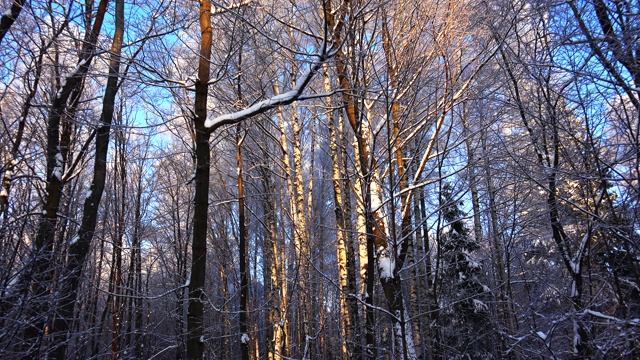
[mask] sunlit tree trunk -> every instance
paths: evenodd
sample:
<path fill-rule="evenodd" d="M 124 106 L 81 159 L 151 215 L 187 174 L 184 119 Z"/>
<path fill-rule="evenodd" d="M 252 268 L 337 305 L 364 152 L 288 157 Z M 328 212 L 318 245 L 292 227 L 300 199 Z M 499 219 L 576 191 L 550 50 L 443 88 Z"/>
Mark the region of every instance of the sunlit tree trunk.
<path fill-rule="evenodd" d="M 206 274 L 209 191 L 210 163 L 210 150 L 209 141 L 210 133 L 205 127 L 207 112 L 208 87 L 210 75 L 210 64 L 212 40 L 211 13 L 211 0 L 201 0 L 199 10 L 199 20 L 201 35 L 197 80 L 195 86 L 195 95 L 193 123 L 195 128 L 195 151 L 196 159 L 194 205 L 191 269 L 189 283 L 189 301 L 187 319 L 187 359 L 203 359 L 205 342 L 204 333 L 204 306 L 205 298 L 204 289 Z"/>
<path fill-rule="evenodd" d="M 288 355 L 287 336 L 287 330 L 286 305 L 287 297 L 284 267 L 282 263 L 281 252 L 284 252 L 284 248 L 280 246 L 280 239 L 278 235 L 276 216 L 276 210 L 274 204 L 277 192 L 273 183 L 271 171 L 266 165 L 261 168 L 261 179 L 265 197 L 263 201 L 267 227 L 263 252 L 264 254 L 265 303 L 267 307 L 267 317 L 266 322 L 267 330 L 267 359 L 275 360 Z M 268 158 L 265 154 L 265 165 L 269 162 Z"/>
<path fill-rule="evenodd" d="M 297 308 L 297 342 L 301 357 L 307 345 L 308 323 L 307 319 L 309 302 L 306 298 L 306 293 L 308 285 L 308 270 L 309 244 L 307 221 L 305 212 L 306 208 L 304 201 L 304 186 L 302 176 L 302 158 L 300 136 L 300 125 L 296 107 L 294 106 L 291 112 L 291 125 L 293 137 L 290 151 L 286 115 L 283 108 L 278 108 L 278 114 L 280 133 L 280 144 L 282 151 L 282 165 L 289 195 L 289 206 L 292 225 L 291 233 L 295 255 L 296 267 L 296 282 L 295 289 Z M 275 82 L 273 86 L 276 95 L 280 94 L 279 85 Z"/>
<path fill-rule="evenodd" d="M 283 167 L 289 191 L 292 226 L 293 245 L 295 250 L 297 282 L 296 291 L 298 322 L 298 341 L 301 356 L 307 356 L 302 354 L 307 348 L 311 333 L 309 324 L 310 300 L 307 296 L 309 289 L 309 260 L 310 256 L 309 231 L 305 200 L 305 190 L 303 177 L 301 131 L 301 127 L 297 107 L 294 102 L 290 114 L 290 122 L 286 120 L 288 114 L 282 108 L 278 108 L 278 114 L 281 137 L 281 144 L 283 155 Z M 286 126 L 290 123 L 292 136 L 291 151 L 289 149 L 288 130 Z M 281 94 L 277 82 L 272 86 L 276 95 Z M 291 78 L 295 79 L 295 73 L 291 73 Z M 295 80 L 291 87 L 295 89 Z"/>
<path fill-rule="evenodd" d="M 396 60 L 393 48 L 398 45 L 394 43 L 390 31 L 386 12 L 382 13 L 382 42 L 391 89 L 391 97 L 388 101 L 391 111 L 391 124 L 387 124 L 387 128 L 392 128 L 388 133 L 388 146 L 389 158 L 394 157 L 390 152 L 395 152 L 395 157 L 397 180 L 392 170 L 389 175 L 392 193 L 398 189 L 400 193 L 401 215 L 401 221 L 400 238 L 394 240 L 394 251 L 397 255 L 397 267 L 401 268 L 406 261 L 409 268 L 409 283 L 410 307 L 404 311 L 409 316 L 409 310 L 417 311 L 418 296 L 417 291 L 414 246 L 412 223 L 412 211 L 413 207 L 409 204 L 408 177 L 403 149 L 403 140 L 400 135 L 400 115 L 399 106 L 400 98 Z M 421 357 L 419 350 L 421 345 L 419 317 L 415 317 L 410 323 L 413 336 L 413 346 L 416 352 L 413 356 L 417 358 Z M 399 344 L 406 348 L 407 334 L 402 331 L 403 341 Z M 396 213 L 395 204 L 392 198 L 391 205 L 392 213 Z M 403 319 L 403 328 L 408 320 Z M 390 225 L 395 228 L 393 220 Z M 396 230 L 391 232 L 395 234 Z"/>
<path fill-rule="evenodd" d="M 311 301 L 309 294 L 311 286 L 309 277 L 310 245 L 308 219 L 306 211 L 307 207 L 305 203 L 305 189 L 303 177 L 301 133 L 301 126 L 297 107 L 294 102 L 292 109 L 292 129 L 293 139 L 292 143 L 293 167 L 292 171 L 293 175 L 294 199 L 295 205 L 291 208 L 294 213 L 293 233 L 294 243 L 297 253 L 298 280 L 297 291 L 297 298 L 299 310 L 298 329 L 299 327 L 299 343 L 302 348 L 303 345 L 302 357 L 306 358 L 308 354 L 306 354 L 312 335 L 310 329 L 310 320 L 309 316 Z"/>
<path fill-rule="evenodd" d="M 276 252 L 277 259 L 277 270 L 280 293 L 280 303 L 279 316 L 280 320 L 278 324 L 279 328 L 279 337 L 281 341 L 279 346 L 283 356 L 291 356 L 291 346 L 292 338 L 289 324 L 290 314 L 288 310 L 293 302 L 292 295 L 289 295 L 290 291 L 289 285 L 288 264 L 290 262 L 287 250 L 289 244 L 286 239 L 287 239 L 284 226 L 275 228 L 280 231 L 277 237 L 279 251 Z M 283 191 L 275 191 L 274 187 L 274 194 L 279 194 L 279 217 L 281 221 L 286 217 L 284 208 L 288 206 L 285 201 L 286 197 Z"/>
<path fill-rule="evenodd" d="M 342 354 L 342 359 L 361 358 L 361 349 L 355 328 L 359 326 L 358 305 L 355 297 L 358 293 L 356 279 L 357 275 L 355 262 L 356 256 L 353 246 L 353 242 L 350 235 L 350 225 L 351 219 L 346 217 L 351 215 L 345 211 L 346 203 L 351 200 L 343 195 L 343 186 L 342 182 L 343 174 L 341 167 L 340 154 L 343 147 L 342 122 L 335 119 L 333 106 L 331 98 L 327 98 L 327 105 L 328 109 L 327 116 L 328 127 L 330 134 L 330 143 L 335 213 L 337 229 L 336 235 L 337 243 L 337 261 L 340 290 L 341 334 L 343 339 Z M 328 93 L 331 89 L 330 79 L 327 73 L 327 66 L 325 66 L 325 89 Z"/>
<path fill-rule="evenodd" d="M 367 358 L 372 359 L 376 357 L 375 342 L 375 321 L 373 309 L 371 308 L 373 292 L 373 278 L 375 242 L 385 242 L 386 239 L 377 226 L 375 216 L 371 210 L 371 167 L 366 140 L 363 134 L 361 121 L 347 73 L 347 58 L 339 53 L 336 58 L 336 66 L 338 81 L 338 87 L 342 89 L 342 104 L 346 117 L 354 133 L 355 139 L 354 150 L 356 154 L 359 174 L 359 184 L 355 185 L 359 194 L 358 207 L 359 207 L 358 234 L 366 234 L 360 240 L 360 261 L 362 285 L 364 289 L 362 299 L 365 303 L 365 315 L 366 319 L 365 332 L 365 349 Z M 334 38 L 337 43 L 342 44 L 344 37 L 344 22 L 350 9 L 350 3 L 341 3 L 336 9 L 332 8 L 330 1 L 325 1 L 325 17 L 329 26 L 334 29 Z"/>

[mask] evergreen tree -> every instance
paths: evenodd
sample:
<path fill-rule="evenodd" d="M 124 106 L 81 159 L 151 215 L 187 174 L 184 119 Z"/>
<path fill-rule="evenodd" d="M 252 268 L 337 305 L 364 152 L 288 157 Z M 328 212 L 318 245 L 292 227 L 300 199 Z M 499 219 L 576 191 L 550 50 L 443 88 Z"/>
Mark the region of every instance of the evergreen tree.
<path fill-rule="evenodd" d="M 445 223 L 440 235 L 442 256 L 443 260 L 441 310 L 443 340 L 445 344 L 443 351 L 446 358 L 455 359 L 485 359 L 492 358 L 491 327 L 489 308 L 485 301 L 486 293 L 490 290 L 478 280 L 481 273 L 480 264 L 473 259 L 472 254 L 480 248 L 479 242 L 471 236 L 463 219 L 465 213 L 460 209 L 462 202 L 456 199 L 449 184 L 445 184 L 440 192 L 442 206 L 441 215 Z"/>

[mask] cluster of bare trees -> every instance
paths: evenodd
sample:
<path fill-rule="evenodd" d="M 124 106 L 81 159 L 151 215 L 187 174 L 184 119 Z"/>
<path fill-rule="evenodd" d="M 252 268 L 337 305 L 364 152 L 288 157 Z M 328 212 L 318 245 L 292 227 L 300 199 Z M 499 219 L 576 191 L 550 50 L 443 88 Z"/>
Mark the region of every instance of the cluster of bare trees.
<path fill-rule="evenodd" d="M 1 0 L 0 33 L 0 354 L 9 358 L 254 359 L 366 359 L 640 358 L 640 217 L 638 213 L 640 157 L 640 4 L 632 1 L 591 0 L 586 2 L 421 0 L 388 1 L 336 0 L 310 1 L 250 0 L 239 1 Z"/>

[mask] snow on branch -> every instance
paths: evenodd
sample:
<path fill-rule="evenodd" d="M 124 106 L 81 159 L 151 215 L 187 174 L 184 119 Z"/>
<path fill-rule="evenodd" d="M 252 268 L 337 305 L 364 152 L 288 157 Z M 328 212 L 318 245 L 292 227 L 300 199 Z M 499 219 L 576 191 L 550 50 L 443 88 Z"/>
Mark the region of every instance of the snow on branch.
<path fill-rule="evenodd" d="M 296 87 L 291 90 L 256 103 L 248 108 L 235 112 L 218 116 L 212 119 L 206 119 L 205 126 L 210 133 L 223 125 L 234 124 L 244 120 L 263 113 L 279 106 L 288 105 L 301 98 L 304 90 L 327 59 L 331 58 L 335 53 L 335 51 L 327 51 L 326 40 L 321 47 L 322 51 L 318 54 L 315 54 L 316 60 L 312 62 L 307 70 L 304 74 Z"/>
<path fill-rule="evenodd" d="M 211 11 L 211 14 L 214 15 L 224 13 L 229 11 L 232 10 L 238 9 L 242 7 L 250 5 L 254 0 L 245 0 L 237 3 L 233 3 L 227 6 L 225 6 L 217 4 L 215 9 Z"/>
<path fill-rule="evenodd" d="M 599 318 L 611 321 L 618 323 L 630 325 L 634 326 L 635 325 L 640 325 L 640 319 L 636 318 L 632 319 L 620 319 L 613 316 L 606 315 L 600 312 L 589 309 L 585 309 L 583 313 L 583 315 L 587 315 L 588 314 L 593 316 Z"/>

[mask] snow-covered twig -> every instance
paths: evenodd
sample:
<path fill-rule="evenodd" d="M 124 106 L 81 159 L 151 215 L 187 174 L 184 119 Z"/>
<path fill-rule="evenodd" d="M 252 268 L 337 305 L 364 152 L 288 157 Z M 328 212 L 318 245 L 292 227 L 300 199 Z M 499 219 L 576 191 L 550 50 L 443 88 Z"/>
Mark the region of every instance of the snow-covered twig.
<path fill-rule="evenodd" d="M 606 315 L 600 312 L 589 309 L 585 309 L 583 313 L 583 315 L 587 315 L 588 314 L 599 318 L 608 320 L 628 325 L 640 325 L 640 319 L 636 318 L 627 320 L 626 319 L 622 319 L 612 316 Z"/>
<path fill-rule="evenodd" d="M 205 127 L 211 132 L 224 125 L 233 124 L 260 114 L 277 107 L 290 104 L 302 97 L 302 93 L 314 76 L 320 69 L 326 60 L 330 58 L 336 53 L 334 49 L 327 51 L 326 39 L 321 46 L 321 53 L 314 55 L 317 59 L 313 61 L 295 88 L 286 92 L 261 101 L 245 109 L 206 120 Z"/>

